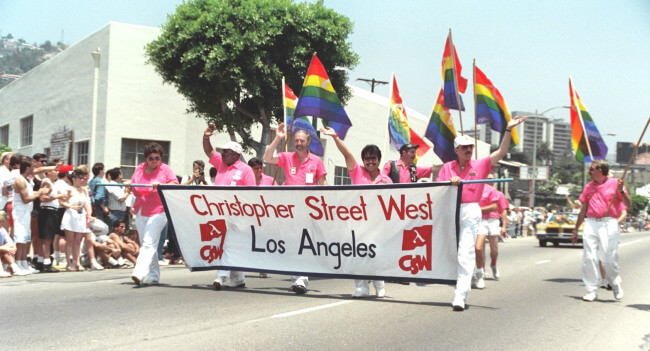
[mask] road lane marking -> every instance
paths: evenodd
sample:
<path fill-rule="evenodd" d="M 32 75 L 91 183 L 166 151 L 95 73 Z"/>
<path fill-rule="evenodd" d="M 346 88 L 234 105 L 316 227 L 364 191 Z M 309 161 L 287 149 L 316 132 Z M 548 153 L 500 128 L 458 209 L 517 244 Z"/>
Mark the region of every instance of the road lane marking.
<path fill-rule="evenodd" d="M 536 262 L 536 264 L 543 264 L 551 262 L 551 260 L 544 260 Z"/>
<path fill-rule="evenodd" d="M 339 301 L 341 302 L 337 302 L 318 306 L 303 309 L 284 313 L 273 315 L 269 318 L 282 318 L 296 315 L 315 311 L 328 308 L 335 307 L 345 304 L 353 302 L 354 301 Z"/>
<path fill-rule="evenodd" d="M 619 247 L 623 247 L 629 245 L 639 242 L 643 241 L 640 238 L 639 240 L 635 240 L 630 242 L 622 243 L 624 244 L 619 244 Z"/>

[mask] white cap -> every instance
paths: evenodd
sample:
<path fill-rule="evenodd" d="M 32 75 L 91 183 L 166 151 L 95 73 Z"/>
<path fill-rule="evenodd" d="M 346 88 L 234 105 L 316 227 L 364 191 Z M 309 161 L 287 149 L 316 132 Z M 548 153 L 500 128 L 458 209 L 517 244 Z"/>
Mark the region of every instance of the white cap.
<path fill-rule="evenodd" d="M 230 141 L 223 145 L 222 148 L 224 150 L 228 149 L 233 151 L 241 155 L 243 151 L 242 147 L 239 143 L 232 141 Z"/>
<path fill-rule="evenodd" d="M 470 145 L 474 145 L 474 143 L 473 139 L 466 135 L 460 135 L 462 136 L 457 136 L 454 140 L 454 148 L 458 147 L 459 146 Z"/>

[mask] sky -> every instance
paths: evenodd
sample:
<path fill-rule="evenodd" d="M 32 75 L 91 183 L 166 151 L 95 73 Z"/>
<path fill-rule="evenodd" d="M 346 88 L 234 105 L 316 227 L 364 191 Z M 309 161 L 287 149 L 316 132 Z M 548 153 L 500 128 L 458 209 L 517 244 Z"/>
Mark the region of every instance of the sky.
<path fill-rule="evenodd" d="M 650 0 L 603 1 L 599 0 L 496 1 L 380 0 L 324 0 L 325 5 L 350 18 L 354 23 L 354 32 L 349 39 L 355 52 L 360 55 L 360 63 L 349 72 L 350 84 L 370 90 L 369 84 L 355 80 L 361 78 L 389 81 L 394 71 L 404 104 L 428 116 L 442 81 L 440 64 L 446 38 L 451 29 L 464 76 L 470 83 L 464 98 L 467 109 L 463 114 L 464 129 L 469 129 L 473 122 L 472 86 L 472 60 L 488 76 L 504 97 L 510 111 L 542 111 L 570 104 L 568 81 L 572 76 L 577 91 L 612 152 L 617 141 L 637 142 L 650 113 Z M 0 33 L 40 44 L 47 40 L 73 45 L 112 21 L 156 27 L 160 27 L 181 0 L 0 0 Z M 560 108 L 547 112 L 546 116 L 569 121 L 569 110 Z M 389 97 L 389 86 L 385 85 L 374 88 L 376 93 Z M 459 129 L 458 115 L 454 110 L 455 126 Z M 649 132 L 642 141 L 650 142 Z"/>

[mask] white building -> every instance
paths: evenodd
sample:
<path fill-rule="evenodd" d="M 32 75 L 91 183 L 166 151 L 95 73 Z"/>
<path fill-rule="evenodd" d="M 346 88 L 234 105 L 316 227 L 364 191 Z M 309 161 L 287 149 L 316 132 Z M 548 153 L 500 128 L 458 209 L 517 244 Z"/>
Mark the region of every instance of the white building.
<path fill-rule="evenodd" d="M 143 47 L 159 35 L 161 29 L 118 23 L 111 23 L 35 68 L 0 91 L 0 142 L 25 155 L 43 152 L 53 157 L 57 155 L 76 165 L 102 162 L 108 167 L 120 166 L 127 178 L 138 163 L 143 162 L 142 148 L 147 141 L 158 141 L 165 149 L 165 160 L 178 175 L 189 174 L 193 160 L 200 159 L 207 161 L 202 148 L 202 134 L 206 124 L 204 120 L 187 114 L 188 104 L 172 85 L 164 85 L 152 65 L 147 65 Z M 385 135 L 389 103 L 389 99 L 352 86 L 354 94 L 345 107 L 353 124 L 345 141 L 356 156 L 366 144 L 374 143 L 384 150 Z M 333 143 L 326 139 L 324 159 L 330 184 L 340 183 L 348 175 L 344 170 L 345 162 Z M 95 139 L 91 140 L 92 132 L 95 61 L 92 54 L 99 49 L 99 54 Z M 423 135 L 429 117 L 407 108 L 410 123 L 417 132 Z M 431 150 L 418 162 L 425 165 L 441 163 Z M 213 137 L 212 144 L 218 147 L 230 139 L 224 134 Z M 398 152 L 390 149 L 383 157 L 384 161 L 398 158 Z M 479 143 L 479 156 L 485 156 L 489 151 L 488 144 Z M 254 134 L 261 132 L 253 129 Z"/>

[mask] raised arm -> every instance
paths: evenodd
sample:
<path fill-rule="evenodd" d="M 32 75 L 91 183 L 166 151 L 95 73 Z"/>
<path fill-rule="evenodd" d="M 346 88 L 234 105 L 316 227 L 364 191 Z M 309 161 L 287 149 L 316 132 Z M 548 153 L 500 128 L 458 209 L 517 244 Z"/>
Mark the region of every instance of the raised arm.
<path fill-rule="evenodd" d="M 215 151 L 212 146 L 210 141 L 210 137 L 213 135 L 216 128 L 215 124 L 211 122 L 208 126 L 204 132 L 203 137 L 203 148 L 205 153 L 208 158 L 211 158 L 213 153 Z"/>
<path fill-rule="evenodd" d="M 353 155 L 342 140 L 338 136 L 335 130 L 329 127 L 325 128 L 321 128 L 320 131 L 325 135 L 331 136 L 340 152 L 344 156 L 346 163 L 347 168 L 350 173 L 354 168 L 355 162 L 356 162 Z"/>
<path fill-rule="evenodd" d="M 490 158 L 492 166 L 496 166 L 497 164 L 508 152 L 512 136 L 511 135 L 512 129 L 527 119 L 527 116 L 521 117 L 515 117 L 508 122 L 504 135 L 499 148 L 490 155 Z"/>
<path fill-rule="evenodd" d="M 279 157 L 273 155 L 275 151 L 284 137 L 286 137 L 285 124 L 281 123 L 278 127 L 276 131 L 276 135 L 274 139 L 270 145 L 268 145 L 263 156 L 263 161 L 266 163 L 278 165 L 279 161 Z"/>

